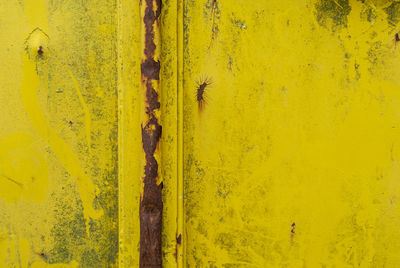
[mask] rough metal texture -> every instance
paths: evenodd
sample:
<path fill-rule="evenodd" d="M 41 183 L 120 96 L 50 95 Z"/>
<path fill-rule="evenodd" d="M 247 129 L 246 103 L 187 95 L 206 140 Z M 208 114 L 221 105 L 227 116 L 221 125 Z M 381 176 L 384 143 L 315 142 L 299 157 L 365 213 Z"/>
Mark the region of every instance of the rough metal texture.
<path fill-rule="evenodd" d="M 142 127 L 142 142 L 145 155 L 145 171 L 143 179 L 143 189 L 142 198 L 140 204 L 140 267 L 161 267 L 162 263 L 161 245 L 162 225 L 162 211 L 163 207 L 162 198 L 162 183 L 157 184 L 159 173 L 159 164 L 156 159 L 154 154 L 159 147 L 159 143 L 161 135 L 161 126 L 156 113 L 160 108 L 158 88 L 153 86 L 154 79 L 158 85 L 160 69 L 160 62 L 154 58 L 156 50 L 155 38 L 155 34 L 159 34 L 159 27 L 158 22 L 161 12 L 161 1 L 146 0 L 144 2 L 145 8 L 143 20 L 145 28 L 144 37 L 144 58 L 141 65 L 142 83 L 145 90 L 145 110 L 147 122 Z"/>
<path fill-rule="evenodd" d="M 219 0 L 180 1 L 182 14 L 176 11 L 177 0 L 165 0 L 161 16 L 153 0 L 153 9 L 138 9 L 138 1 L 118 0 L 118 9 L 115 1 L 20 0 L 16 1 L 0 1 L 0 89 L 0 267 L 139 267 L 140 209 L 142 216 L 142 266 L 161 266 L 160 255 L 164 267 L 173 267 L 185 257 L 184 267 L 399 267 L 400 171 L 400 93 L 400 3 L 396 1 L 321 0 L 301 1 L 261 0 L 257 1 Z M 142 20 L 147 13 L 150 19 L 146 28 L 154 30 L 154 38 L 147 39 L 149 58 L 144 52 L 146 23 Z M 178 186 L 175 178 L 184 171 L 185 181 Z M 202 85 L 202 77 L 210 77 L 214 82 L 208 86 Z M 146 162 L 145 176 L 139 158 L 142 154 Z M 162 189 L 164 206 L 162 216 L 160 194 Z M 162 221 L 162 251 L 160 247 L 161 217 Z M 149 186 L 141 184 L 143 175 Z M 162 44 L 156 31 L 162 32 Z M 184 199 L 184 214 L 180 200 Z M 144 93 L 146 102 L 139 97 Z M 118 118 L 118 144 L 116 136 Z"/>

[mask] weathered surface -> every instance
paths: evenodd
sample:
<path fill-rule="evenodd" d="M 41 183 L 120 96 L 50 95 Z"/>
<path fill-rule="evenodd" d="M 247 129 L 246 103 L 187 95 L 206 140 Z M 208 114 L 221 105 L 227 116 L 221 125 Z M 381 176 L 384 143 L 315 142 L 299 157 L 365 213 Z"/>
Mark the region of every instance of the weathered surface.
<path fill-rule="evenodd" d="M 395 1 L 322 0 L 304 1 L 261 0 L 256 1 L 186 0 L 184 14 L 184 115 L 184 192 L 185 230 L 183 237 L 186 267 L 399 267 L 399 228 L 400 146 L 399 124 L 400 104 L 400 43 L 394 41 L 400 29 L 400 4 Z M 211 77 L 214 82 L 207 91 L 208 102 L 198 114 L 197 82 L 202 77 Z"/>
<path fill-rule="evenodd" d="M 140 10 L 139 1 L 68 1 L 26 0 L 0 3 L 1 22 L 0 31 L 1 86 L 0 169 L 0 266 L 69 267 L 138 267 L 140 257 L 140 208 L 143 213 L 142 223 L 151 229 L 143 227 L 142 238 L 156 241 L 156 250 L 150 242 L 146 251 L 157 255 L 157 260 L 148 260 L 144 253 L 145 267 L 147 261 L 160 266 L 162 256 L 164 267 L 176 267 L 176 217 L 177 213 L 176 172 L 176 88 L 171 85 L 176 85 L 176 0 L 168 1 L 163 9 L 165 16 L 161 16 L 160 1 L 148 1 L 149 9 Z M 165 39 L 164 52 L 154 46 L 160 31 L 152 32 L 152 27 L 159 28 L 162 23 Z M 167 141 L 160 143 L 162 119 L 168 125 L 165 130 Z M 164 188 L 164 199 L 171 205 L 162 213 L 161 188 Z M 171 153 L 163 157 L 164 169 L 160 165 L 160 147 Z M 160 93 L 156 84 L 164 83 L 166 90 Z M 140 155 L 145 155 L 146 167 L 141 166 Z M 160 53 L 164 53 L 164 70 L 160 63 Z M 141 40 L 140 34 L 145 32 L 146 26 L 148 35 Z M 161 246 L 161 229 L 165 229 L 163 242 Z M 160 109 L 166 114 L 165 119 L 160 118 Z M 161 183 L 161 172 L 168 180 Z M 160 105 L 160 98 L 170 99 Z M 159 82 L 161 74 L 165 78 Z M 139 97 L 144 94 L 144 101 Z"/>
<path fill-rule="evenodd" d="M 317 0 L 310 1 L 166 0 L 161 10 L 159 1 L 100 1 L 23 0 L 0 2 L 0 112 L 0 267 L 135 267 L 139 266 L 196 267 L 399 267 L 399 157 L 400 7 L 397 1 Z M 212 84 L 206 83 L 204 78 L 212 78 Z"/>
<path fill-rule="evenodd" d="M 0 156 L 0 267 L 109 267 L 118 264 L 118 196 L 117 157 L 118 149 L 117 130 L 116 27 L 117 6 L 114 1 L 65 1 L 26 0 L 22 1 L 0 1 L 0 22 L 0 101 L 1 105 Z"/>
<path fill-rule="evenodd" d="M 163 208 L 162 195 L 162 182 L 160 179 L 160 161 L 155 158 L 158 153 L 159 155 L 160 141 L 162 130 L 159 117 L 160 104 L 159 99 L 159 77 L 160 71 L 159 50 L 160 30 L 161 1 L 143 0 L 142 5 L 144 30 L 143 35 L 143 56 L 141 66 L 142 83 L 144 90 L 144 104 L 145 111 L 144 122 L 142 125 L 142 143 L 145 156 L 145 161 L 143 183 L 143 190 L 140 203 L 140 267 L 162 267 L 162 245 L 161 241 L 162 233 L 162 212 Z"/>

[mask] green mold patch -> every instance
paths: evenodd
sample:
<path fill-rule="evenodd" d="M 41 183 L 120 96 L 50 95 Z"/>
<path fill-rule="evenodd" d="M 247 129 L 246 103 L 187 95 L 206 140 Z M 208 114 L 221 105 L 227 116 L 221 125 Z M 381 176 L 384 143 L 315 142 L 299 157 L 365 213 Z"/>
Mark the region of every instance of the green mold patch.
<path fill-rule="evenodd" d="M 56 200 L 56 207 L 55 216 L 57 220 L 57 224 L 53 226 L 51 233 L 54 241 L 54 246 L 50 251 L 48 255 L 48 263 L 54 264 L 55 263 L 69 263 L 76 258 L 79 253 L 83 248 L 85 244 L 86 237 L 85 220 L 82 211 L 82 206 L 78 200 L 70 198 L 73 188 L 70 186 L 66 186 L 64 195 L 60 195 Z M 61 197 L 65 195 L 65 199 Z"/>
<path fill-rule="evenodd" d="M 391 5 L 384 9 L 385 13 L 386 11 L 388 23 L 393 26 L 397 25 L 400 20 L 400 2 L 393 2 Z"/>
<path fill-rule="evenodd" d="M 377 10 L 369 6 L 365 5 L 364 4 L 360 13 L 360 17 L 365 20 L 366 20 L 371 23 L 376 21 L 377 16 L 376 11 Z"/>
<path fill-rule="evenodd" d="M 320 26 L 332 29 L 343 27 L 347 27 L 347 17 L 351 11 L 351 7 L 348 0 L 330 0 L 328 1 L 324 0 L 320 0 L 315 4 L 315 8 L 316 12 L 315 11 L 316 18 Z"/>

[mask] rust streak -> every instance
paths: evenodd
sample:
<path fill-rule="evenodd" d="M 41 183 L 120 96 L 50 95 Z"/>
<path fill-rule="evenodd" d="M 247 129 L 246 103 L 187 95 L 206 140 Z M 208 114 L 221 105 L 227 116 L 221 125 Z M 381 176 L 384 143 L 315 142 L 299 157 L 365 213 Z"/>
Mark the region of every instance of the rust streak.
<path fill-rule="evenodd" d="M 143 19 L 145 28 L 144 43 L 144 58 L 142 59 L 141 68 L 142 81 L 145 92 L 145 102 L 146 121 L 142 127 L 142 143 L 145 156 L 145 164 L 143 182 L 143 192 L 140 204 L 140 267 L 162 267 L 162 248 L 161 244 L 162 226 L 162 211 L 163 207 L 162 198 L 162 183 L 157 185 L 159 164 L 155 157 L 155 153 L 158 149 L 158 145 L 161 137 L 162 128 L 157 117 L 156 112 L 160 107 L 158 87 L 154 88 L 153 80 L 159 82 L 160 62 L 155 59 L 156 45 L 154 41 L 156 34 L 159 34 L 159 20 L 161 13 L 161 0 L 143 0 L 145 7 Z"/>

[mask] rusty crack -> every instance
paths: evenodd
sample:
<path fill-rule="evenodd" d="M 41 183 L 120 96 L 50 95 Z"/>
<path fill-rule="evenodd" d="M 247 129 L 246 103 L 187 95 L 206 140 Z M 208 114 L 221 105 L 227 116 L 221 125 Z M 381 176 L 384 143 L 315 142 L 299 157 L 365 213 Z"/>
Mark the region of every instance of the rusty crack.
<path fill-rule="evenodd" d="M 145 58 L 142 60 L 141 67 L 142 82 L 145 89 L 146 108 L 147 121 L 142 127 L 142 143 L 145 156 L 145 164 L 143 182 L 143 193 L 140 204 L 140 267 L 162 267 L 162 245 L 161 241 L 162 231 L 162 211 L 163 207 L 162 198 L 162 184 L 157 185 L 159 164 L 154 155 L 158 149 L 158 145 L 161 137 L 162 129 L 155 112 L 160 109 L 159 94 L 153 85 L 153 80 L 159 81 L 160 66 L 160 62 L 154 59 L 156 49 L 156 45 L 154 41 L 155 33 L 159 34 L 158 27 L 161 10 L 161 0 L 143 0 L 144 4 L 146 5 L 143 20 L 145 27 L 144 46 L 144 54 Z"/>

